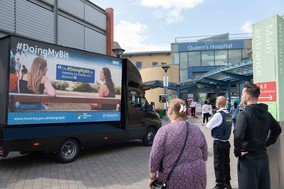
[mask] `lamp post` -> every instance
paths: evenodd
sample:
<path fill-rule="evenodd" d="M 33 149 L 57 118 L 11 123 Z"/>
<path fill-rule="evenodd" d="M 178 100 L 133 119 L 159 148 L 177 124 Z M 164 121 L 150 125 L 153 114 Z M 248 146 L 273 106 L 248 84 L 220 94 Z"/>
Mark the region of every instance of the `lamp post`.
<path fill-rule="evenodd" d="M 165 72 L 165 75 L 163 81 L 164 92 L 166 96 L 166 101 L 164 105 L 165 111 L 165 118 L 167 121 L 167 114 L 168 98 L 167 91 L 168 83 L 168 79 L 167 72 L 170 67 L 171 66 L 166 65 L 162 66 L 162 67 Z"/>
<path fill-rule="evenodd" d="M 118 57 L 116 58 L 121 58 L 121 56 L 125 50 L 121 48 L 115 48 L 111 50 L 113 51 L 113 53 Z"/>

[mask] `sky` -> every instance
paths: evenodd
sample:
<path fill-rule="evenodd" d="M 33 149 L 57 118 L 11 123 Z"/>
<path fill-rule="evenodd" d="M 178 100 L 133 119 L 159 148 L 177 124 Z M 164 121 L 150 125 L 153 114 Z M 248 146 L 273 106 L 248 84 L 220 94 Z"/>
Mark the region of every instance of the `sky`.
<path fill-rule="evenodd" d="M 233 34 L 252 33 L 252 25 L 267 18 L 269 18 L 277 14 L 280 16 L 284 15 L 284 0 L 89 0 L 103 9 L 109 8 L 113 8 L 114 12 L 114 40 L 119 43 L 122 48 L 129 52 L 162 51 L 170 51 L 171 43 L 175 43 L 176 40 L 180 40 L 202 38 L 201 36 L 207 36 L 228 33 Z"/>

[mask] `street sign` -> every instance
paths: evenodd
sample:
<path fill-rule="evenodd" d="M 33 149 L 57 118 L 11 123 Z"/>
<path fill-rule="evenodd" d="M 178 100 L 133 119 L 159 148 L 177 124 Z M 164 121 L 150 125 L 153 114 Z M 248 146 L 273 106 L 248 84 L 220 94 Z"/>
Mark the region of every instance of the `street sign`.
<path fill-rule="evenodd" d="M 255 84 L 260 87 L 260 95 L 258 99 L 259 102 L 270 102 L 275 101 L 277 100 L 276 95 L 276 82 L 274 81 L 270 82 L 260 82 Z"/>
<path fill-rule="evenodd" d="M 159 97 L 159 102 L 161 103 L 165 103 L 166 101 L 166 94 L 160 94 Z"/>

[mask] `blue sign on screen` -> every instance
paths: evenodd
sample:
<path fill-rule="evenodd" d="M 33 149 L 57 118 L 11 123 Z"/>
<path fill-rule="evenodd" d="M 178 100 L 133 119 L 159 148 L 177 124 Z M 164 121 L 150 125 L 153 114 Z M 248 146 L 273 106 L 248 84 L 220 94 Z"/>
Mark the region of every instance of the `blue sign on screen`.
<path fill-rule="evenodd" d="M 74 81 L 79 82 L 94 83 L 95 81 L 95 70 L 91 69 L 78 67 L 62 65 L 61 64 L 57 64 L 56 69 L 56 78 L 57 80 Z"/>

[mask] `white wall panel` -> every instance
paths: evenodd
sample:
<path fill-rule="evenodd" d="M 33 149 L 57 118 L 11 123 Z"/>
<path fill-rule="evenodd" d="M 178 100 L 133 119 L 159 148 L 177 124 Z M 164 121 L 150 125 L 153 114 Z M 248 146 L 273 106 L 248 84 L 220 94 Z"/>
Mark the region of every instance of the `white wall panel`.
<path fill-rule="evenodd" d="M 16 0 L 16 34 L 20 35 L 29 36 L 32 38 L 47 42 L 54 43 L 54 16 L 53 12 L 50 11 L 28 1 L 22 0 Z"/>
<path fill-rule="evenodd" d="M 102 34 L 88 28 L 85 29 L 86 34 L 85 41 L 85 46 L 86 50 L 93 52 L 104 54 L 106 54 L 106 36 Z"/>
<path fill-rule="evenodd" d="M 99 11 L 95 9 L 94 9 L 88 5 L 85 5 L 85 20 L 104 30 L 106 30 L 106 14 L 101 12 L 102 11 Z"/>
<path fill-rule="evenodd" d="M 56 34 L 55 20 L 53 7 L 55 0 L 0 0 L 0 37 L 4 36 L 10 33 L 46 42 L 55 43 L 56 35 L 58 35 L 58 44 L 66 46 L 99 53 L 106 54 L 106 15 L 103 9 L 96 6 L 92 6 L 89 2 L 78 0 L 58 0 L 58 34 Z"/>
<path fill-rule="evenodd" d="M 79 18 L 82 19 L 84 19 L 84 3 L 82 1 L 78 0 L 58 0 L 58 5 L 59 9 L 63 10 L 70 14 L 74 15 Z"/>
<path fill-rule="evenodd" d="M 58 33 L 58 44 L 61 45 L 82 49 L 84 49 L 84 26 L 81 25 L 66 18 L 62 16 L 59 16 Z"/>
<path fill-rule="evenodd" d="M 0 0 L 0 31 L 1 29 L 5 30 L 5 32 L 13 33 L 14 31 L 14 25 L 15 21 L 14 12 L 14 0 Z"/>

